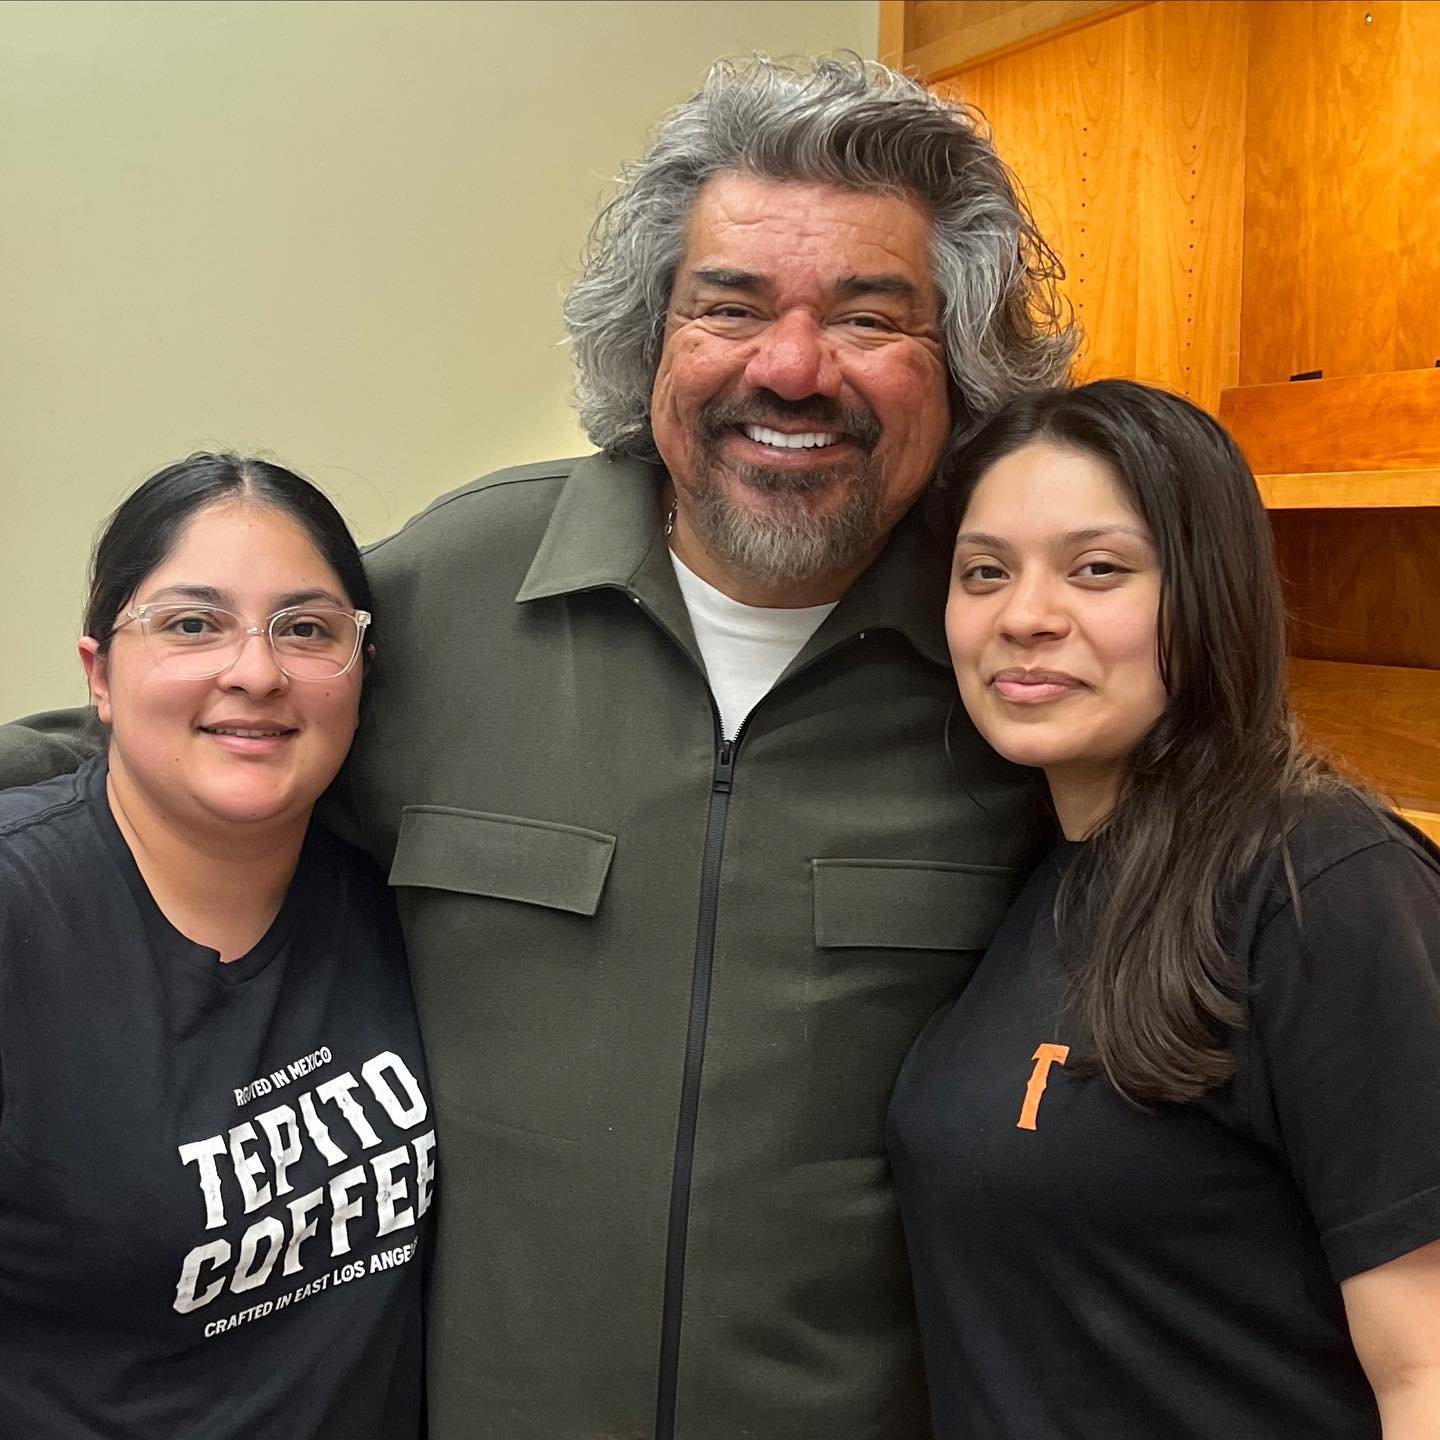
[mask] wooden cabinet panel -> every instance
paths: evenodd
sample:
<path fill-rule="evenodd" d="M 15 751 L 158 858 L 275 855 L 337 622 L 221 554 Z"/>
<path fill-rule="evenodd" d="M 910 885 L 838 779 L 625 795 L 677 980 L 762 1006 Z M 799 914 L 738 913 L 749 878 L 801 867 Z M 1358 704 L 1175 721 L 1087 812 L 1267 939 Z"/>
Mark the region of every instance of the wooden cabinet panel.
<path fill-rule="evenodd" d="M 1135 362 L 1136 299 L 1134 206 L 1128 200 L 1139 188 L 1139 145 L 1135 127 L 1124 125 L 1128 79 L 1138 78 L 1143 25 L 1139 12 L 1134 12 L 1004 58 L 968 68 L 956 81 L 936 88 L 979 108 L 991 124 L 997 148 L 1023 185 L 1038 226 L 1067 269 L 1063 291 L 1086 333 L 1079 365 L 1082 373 L 1133 373 Z"/>
<path fill-rule="evenodd" d="M 1150 375 L 1214 411 L 1221 391 L 1238 378 L 1244 167 L 1243 135 L 1234 120 L 1246 108 L 1248 28 L 1245 6 L 1196 3 L 1149 5 L 1140 15 L 1145 27 L 1144 60 L 1151 73 L 1145 108 L 1161 120 L 1157 126 L 1143 111 L 1130 117 L 1130 124 L 1147 131 L 1139 206 L 1141 235 L 1135 375 Z"/>
<path fill-rule="evenodd" d="M 1440 710 L 1440 671 L 1398 669 L 1297 659 L 1290 664 L 1290 685 L 1303 728 L 1316 744 L 1400 806 L 1433 814 L 1440 810 L 1440 732 L 1434 721 Z"/>
<path fill-rule="evenodd" d="M 1400 370 L 1440 365 L 1440 124 L 1436 124 L 1435 107 L 1440 94 L 1440 4 L 1412 2 L 1404 6 L 1400 39 L 1400 99 L 1396 120 L 1401 132 L 1399 215 L 1398 302 L 1395 363 Z"/>
<path fill-rule="evenodd" d="M 1406 114 L 1408 87 L 1422 67 L 1408 62 L 1407 53 L 1432 26 L 1440 35 L 1440 16 L 1420 16 L 1436 7 L 1397 0 L 1334 0 L 1323 4 L 1281 0 L 1252 7 L 1245 205 L 1245 239 L 1240 382 L 1247 385 L 1285 381 L 1295 374 L 1322 369 L 1326 378 L 1405 368 L 1398 354 L 1398 315 L 1420 297 L 1402 294 L 1401 196 L 1416 182 L 1405 166 L 1410 129 L 1434 129 L 1428 118 L 1434 90 L 1420 108 Z M 1405 197 L 1407 224 L 1425 223 L 1434 196 L 1418 201 Z"/>
<path fill-rule="evenodd" d="M 1168 386 L 1215 410 L 1222 386 L 1234 384 L 1238 371 L 1241 224 L 1243 216 L 1243 132 L 1234 119 L 1245 107 L 1246 7 L 1173 0 L 1118 15 L 997 60 L 971 66 L 939 90 L 977 106 L 991 122 L 998 150 L 1021 179 L 1040 227 L 1067 267 L 1063 292 L 1086 333 L 1077 371 L 1080 376 L 1127 375 Z"/>
<path fill-rule="evenodd" d="M 1297 657 L 1440 670 L 1440 507 L 1348 510 L 1299 510 L 1270 513 L 1290 624 L 1288 650 Z M 1439 708 L 1428 723 L 1440 735 Z"/>

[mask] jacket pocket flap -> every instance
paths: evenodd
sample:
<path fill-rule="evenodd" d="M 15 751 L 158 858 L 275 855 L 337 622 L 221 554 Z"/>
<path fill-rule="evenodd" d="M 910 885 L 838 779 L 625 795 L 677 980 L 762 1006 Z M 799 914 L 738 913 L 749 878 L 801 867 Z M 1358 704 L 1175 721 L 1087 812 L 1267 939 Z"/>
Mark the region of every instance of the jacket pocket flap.
<path fill-rule="evenodd" d="M 815 942 L 820 948 L 851 948 L 984 950 L 1023 883 L 1023 875 L 1013 869 L 927 861 L 836 859 L 815 859 L 813 865 Z"/>
<path fill-rule="evenodd" d="M 405 807 L 389 879 L 391 886 L 441 889 L 543 906 L 590 917 L 597 911 L 615 847 L 615 837 L 590 830 L 531 819 L 424 805 Z"/>

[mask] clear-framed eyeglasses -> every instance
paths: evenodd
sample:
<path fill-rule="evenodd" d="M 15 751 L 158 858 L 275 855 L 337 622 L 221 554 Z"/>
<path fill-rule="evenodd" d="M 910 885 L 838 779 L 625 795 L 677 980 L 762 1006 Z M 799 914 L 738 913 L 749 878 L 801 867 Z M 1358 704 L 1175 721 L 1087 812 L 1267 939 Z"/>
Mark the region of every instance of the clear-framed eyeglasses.
<path fill-rule="evenodd" d="M 356 662 L 371 613 L 324 606 L 299 606 L 275 612 L 262 624 L 254 624 L 227 609 L 203 603 L 144 603 L 129 609 L 111 632 L 137 621 L 153 662 L 166 673 L 180 678 L 201 679 L 220 675 L 237 661 L 251 637 L 264 636 L 278 668 L 289 678 L 305 681 L 334 679 L 346 673 Z"/>

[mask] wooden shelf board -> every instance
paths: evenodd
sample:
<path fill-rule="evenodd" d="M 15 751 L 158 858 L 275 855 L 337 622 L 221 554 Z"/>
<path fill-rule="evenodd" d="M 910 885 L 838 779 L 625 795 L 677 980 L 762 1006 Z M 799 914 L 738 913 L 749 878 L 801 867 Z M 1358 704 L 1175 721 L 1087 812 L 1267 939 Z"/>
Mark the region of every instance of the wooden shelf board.
<path fill-rule="evenodd" d="M 1440 670 L 1369 665 L 1292 658 L 1289 667 L 1292 695 L 1304 731 L 1320 747 L 1398 806 L 1425 814 L 1440 813 Z"/>
<path fill-rule="evenodd" d="M 1440 367 L 1427 369 L 1354 375 L 1320 380 L 1227 388 L 1220 393 L 1219 418 L 1237 441 L 1256 473 L 1277 473 L 1403 470 L 1440 465 Z"/>
<path fill-rule="evenodd" d="M 1412 508 L 1440 506 L 1440 467 L 1394 470 L 1339 471 L 1306 473 L 1262 474 L 1256 476 L 1263 502 L 1268 509 Z"/>
<path fill-rule="evenodd" d="M 906 69 L 918 73 L 927 83 L 951 77 L 963 68 L 983 60 L 990 61 L 1140 7 L 1150 0 L 1032 0 L 980 21 L 958 27 L 923 44 L 907 46 L 904 57 Z"/>
<path fill-rule="evenodd" d="M 1401 808 L 1399 814 L 1423 832 L 1438 844 L 1440 844 L 1440 813 Z"/>

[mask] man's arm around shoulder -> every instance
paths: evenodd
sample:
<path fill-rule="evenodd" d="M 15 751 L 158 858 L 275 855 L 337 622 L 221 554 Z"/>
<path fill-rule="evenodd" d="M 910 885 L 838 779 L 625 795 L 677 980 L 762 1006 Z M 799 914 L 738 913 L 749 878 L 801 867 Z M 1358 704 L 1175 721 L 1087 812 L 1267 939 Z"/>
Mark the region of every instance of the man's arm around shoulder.
<path fill-rule="evenodd" d="M 45 711 L 0 726 L 0 788 L 34 784 L 74 770 L 103 749 L 103 733 L 90 706 L 70 709 Z"/>

